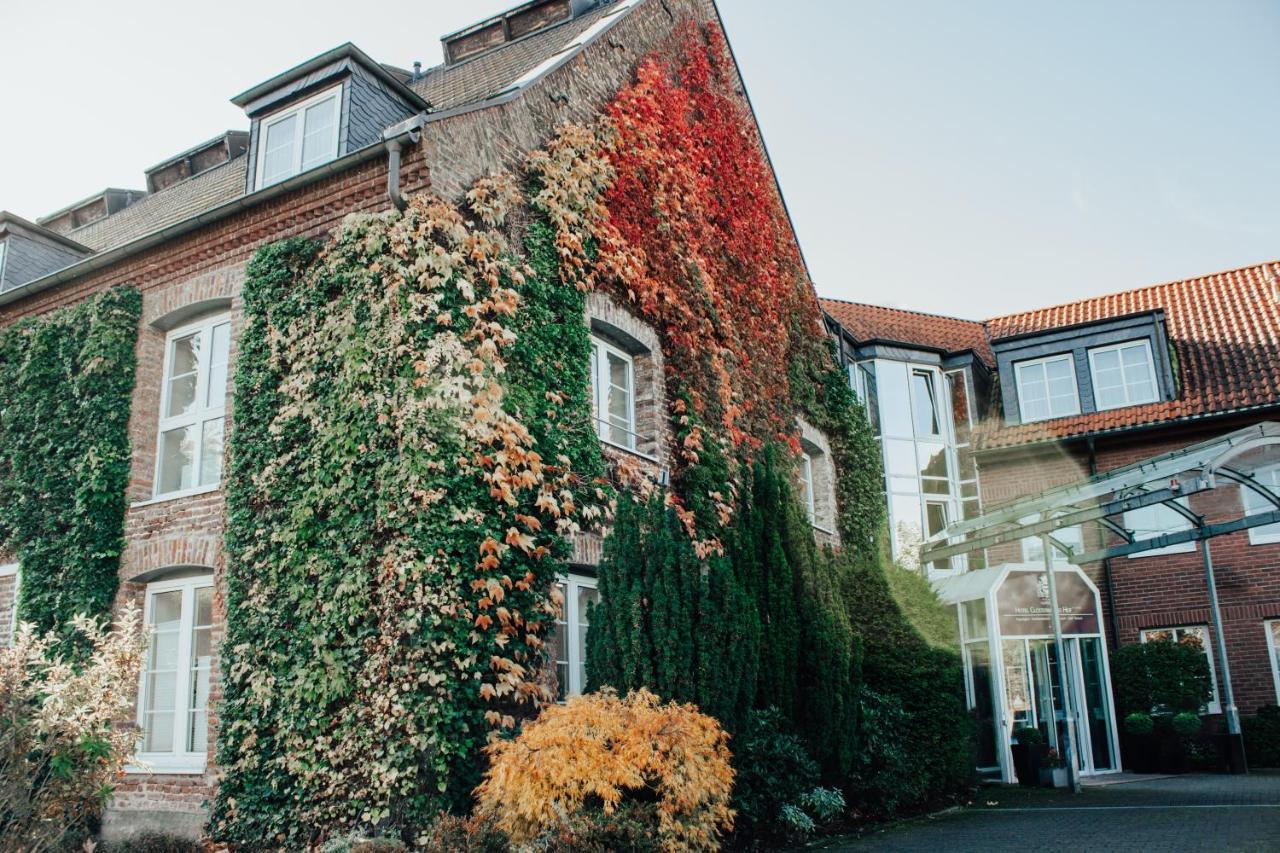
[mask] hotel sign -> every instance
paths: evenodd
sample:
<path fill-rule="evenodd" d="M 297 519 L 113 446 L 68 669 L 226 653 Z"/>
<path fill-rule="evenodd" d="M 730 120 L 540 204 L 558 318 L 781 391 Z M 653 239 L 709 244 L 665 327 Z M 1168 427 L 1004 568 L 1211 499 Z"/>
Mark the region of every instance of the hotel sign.
<path fill-rule="evenodd" d="M 1053 635 L 1047 573 L 1042 572 L 1010 572 L 996 593 L 1001 632 L 1005 636 Z M 1096 600 L 1093 591 L 1078 573 L 1071 571 L 1055 572 L 1061 630 L 1065 634 L 1100 634 Z"/>

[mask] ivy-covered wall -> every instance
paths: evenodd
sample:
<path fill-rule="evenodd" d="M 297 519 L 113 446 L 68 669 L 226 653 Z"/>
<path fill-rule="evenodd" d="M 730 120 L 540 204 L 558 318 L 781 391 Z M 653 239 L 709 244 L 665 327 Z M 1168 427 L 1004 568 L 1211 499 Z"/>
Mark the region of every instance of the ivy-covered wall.
<path fill-rule="evenodd" d="M 0 535 L 4 548 L 18 559 L 22 578 L 18 617 L 34 623 L 40 631 L 62 630 L 77 612 L 99 617 L 108 614 L 116 593 L 130 462 L 128 423 L 136 369 L 136 348 L 141 308 L 140 295 L 133 289 L 117 288 L 73 306 L 15 324 L 0 332 Z"/>

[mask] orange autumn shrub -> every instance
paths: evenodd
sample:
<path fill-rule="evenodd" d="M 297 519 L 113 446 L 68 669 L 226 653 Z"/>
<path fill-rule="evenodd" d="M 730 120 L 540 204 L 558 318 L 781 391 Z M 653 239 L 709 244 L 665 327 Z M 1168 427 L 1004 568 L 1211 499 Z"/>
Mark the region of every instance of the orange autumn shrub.
<path fill-rule="evenodd" d="M 734 778 L 726 734 L 714 719 L 698 711 L 695 706 L 664 702 L 644 689 L 622 698 L 608 689 L 568 700 L 568 705 L 549 707 L 515 739 L 496 741 L 487 748 L 492 762 L 477 792 L 479 815 L 491 820 L 517 844 L 529 842 L 545 832 L 555 830 L 583 811 L 599 806 L 607 815 L 635 799 L 656 799 L 656 834 L 664 851 L 716 850 L 720 833 L 731 830 L 734 813 L 729 806 Z"/>

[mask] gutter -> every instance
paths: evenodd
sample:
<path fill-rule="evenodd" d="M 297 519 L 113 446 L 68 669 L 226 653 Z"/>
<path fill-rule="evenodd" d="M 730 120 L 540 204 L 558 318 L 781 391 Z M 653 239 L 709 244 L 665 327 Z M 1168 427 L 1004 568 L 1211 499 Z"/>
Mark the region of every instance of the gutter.
<path fill-rule="evenodd" d="M 240 197 L 95 255 L 38 279 L 0 293 L 0 306 L 9 304 L 107 267 L 117 262 L 234 215 L 372 160 L 388 150 L 393 142 L 401 146 L 406 140 L 416 143 L 425 114 L 420 114 L 387 130 L 382 144 L 374 143 L 314 169 Z M 393 184 L 398 196 L 399 174 L 397 151 L 397 168 L 388 175 L 388 193 L 394 203 L 396 196 L 391 196 Z"/>

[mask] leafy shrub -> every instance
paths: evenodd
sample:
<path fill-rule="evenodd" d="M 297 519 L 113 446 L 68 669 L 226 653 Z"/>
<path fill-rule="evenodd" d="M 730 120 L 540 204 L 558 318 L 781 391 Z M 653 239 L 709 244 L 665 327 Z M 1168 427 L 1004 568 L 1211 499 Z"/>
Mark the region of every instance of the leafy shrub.
<path fill-rule="evenodd" d="M 52 631 L 37 637 L 30 622 L 20 626 L 11 647 L 0 649 L 0 817 L 0 850 L 44 850 L 82 839 L 110 796 L 114 782 L 134 748 L 136 731 L 115 722 L 130 716 L 145 644 L 138 608 L 129 605 L 109 632 L 94 620 L 82 615 L 72 618 L 71 627 L 89 651 L 86 657 L 73 664 L 57 651 L 65 635 Z"/>
<path fill-rule="evenodd" d="M 1167 641 L 1151 641 L 1120 646 L 1110 660 L 1117 703 L 1121 713 L 1127 715 L 1136 711 L 1151 713 L 1157 711 L 1197 711 L 1212 699 L 1212 681 L 1206 656 L 1201 648 L 1192 644 Z"/>
<path fill-rule="evenodd" d="M 807 752 L 801 739 L 790 729 L 782 715 L 775 709 L 752 712 L 747 730 L 741 737 L 733 760 L 737 774 L 732 803 L 737 812 L 735 824 L 739 837 L 764 838 L 777 833 L 782 824 L 784 806 L 797 807 L 805 793 L 819 782 L 819 768 Z"/>
<path fill-rule="evenodd" d="M 1124 731 L 1129 734 L 1134 735 L 1149 735 L 1154 731 L 1155 725 L 1154 718 L 1148 713 L 1140 711 L 1136 711 L 1127 715 L 1124 719 Z"/>
<path fill-rule="evenodd" d="M 652 828 L 660 822 L 654 803 L 627 803 L 610 813 L 599 807 L 582 811 L 539 838 L 537 846 L 548 853 L 656 853 L 664 848 Z"/>
<path fill-rule="evenodd" d="M 142 832 L 119 841 L 105 844 L 97 844 L 93 849 L 95 853 L 200 853 L 205 849 L 202 843 L 193 839 L 161 832 Z"/>
<path fill-rule="evenodd" d="M 479 815 L 507 834 L 517 844 L 529 843 L 543 833 L 556 831 L 570 819 L 598 807 L 608 816 L 627 803 L 654 801 L 656 822 L 649 827 L 667 850 L 715 850 L 719 834 L 732 828 L 733 812 L 729 805 L 734 776 L 727 744 L 728 736 L 713 719 L 690 705 L 666 704 L 643 688 L 621 699 L 611 689 L 570 699 L 566 705 L 547 708 L 514 739 L 497 741 L 486 748 L 492 762 L 477 790 Z"/>
<path fill-rule="evenodd" d="M 1199 733 L 1202 728 L 1202 721 L 1199 715 L 1193 712 L 1188 711 L 1179 713 L 1173 716 L 1170 723 L 1171 727 L 1175 734 L 1182 737 L 1190 737 Z"/>
<path fill-rule="evenodd" d="M 414 849 L 420 853 L 506 853 L 510 849 L 507 837 L 487 822 L 474 817 L 466 818 L 442 812 L 429 826 L 417 833 Z"/>
<path fill-rule="evenodd" d="M 1280 705 L 1266 705 L 1259 708 L 1254 716 L 1242 717 L 1242 723 L 1247 761 L 1250 767 L 1280 768 Z"/>
<path fill-rule="evenodd" d="M 1024 726 L 1013 729 L 1012 736 L 1016 743 L 1026 745 L 1038 745 L 1044 743 L 1044 738 L 1042 733 L 1038 728 L 1031 726 Z"/>
<path fill-rule="evenodd" d="M 926 776 L 914 763 L 909 744 L 902 738 L 909 721 L 908 713 L 896 697 L 864 688 L 859 704 L 860 736 L 858 761 L 849 782 L 854 793 L 854 806 L 865 816 L 886 817 L 904 806 L 921 802 L 927 797 Z"/>
<path fill-rule="evenodd" d="M 321 853 L 402 853 L 407 849 L 405 844 L 397 838 L 373 837 L 360 834 L 356 834 L 331 839 L 325 843 L 321 849 Z"/>

